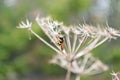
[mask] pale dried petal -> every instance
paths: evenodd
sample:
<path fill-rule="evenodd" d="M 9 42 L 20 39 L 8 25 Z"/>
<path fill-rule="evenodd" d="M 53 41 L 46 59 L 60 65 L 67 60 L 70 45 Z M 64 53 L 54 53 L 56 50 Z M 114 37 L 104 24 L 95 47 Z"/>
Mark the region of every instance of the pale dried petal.
<path fill-rule="evenodd" d="M 33 23 L 29 22 L 26 18 L 26 23 L 25 23 L 22 21 L 17 28 L 31 28 L 32 24 Z"/>

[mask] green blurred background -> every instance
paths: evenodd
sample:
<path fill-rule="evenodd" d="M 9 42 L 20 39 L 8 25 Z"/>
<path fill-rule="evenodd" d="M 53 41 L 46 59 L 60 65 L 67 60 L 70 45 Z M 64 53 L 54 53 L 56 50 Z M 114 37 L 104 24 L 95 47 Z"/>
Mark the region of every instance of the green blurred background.
<path fill-rule="evenodd" d="M 48 47 L 36 38 L 36 37 L 32 36 L 32 40 L 29 40 L 28 36 L 28 32 L 25 30 L 20 30 L 15 27 L 22 21 L 20 20 L 24 20 L 27 18 L 31 21 L 33 21 L 39 12 L 41 17 L 50 16 L 59 21 L 63 21 L 65 25 L 71 25 L 69 24 L 76 25 L 86 23 L 88 24 L 97 25 L 99 24 L 103 26 L 107 24 L 108 22 L 108 25 L 120 30 L 119 25 L 120 27 L 120 0 L 0 0 L 0 80 L 64 80 L 65 75 L 66 71 L 58 66 L 49 64 L 48 62 L 56 52 L 53 51 Z M 109 74 L 113 71 L 117 72 L 120 71 L 120 38 L 116 39 L 118 40 L 111 40 L 100 46 L 92 51 L 93 52 L 95 57 L 99 58 L 101 60 L 111 68 L 108 71 L 98 75 L 92 76 L 84 76 L 83 75 L 82 80 L 111 80 L 111 75 Z M 42 34 L 40 35 L 46 39 L 48 39 L 47 38 L 42 31 L 41 33 L 41 31 L 36 23 L 33 23 L 33 27 L 35 27 L 36 32 Z M 74 75 L 73 73 L 73 77 L 74 79 Z"/>

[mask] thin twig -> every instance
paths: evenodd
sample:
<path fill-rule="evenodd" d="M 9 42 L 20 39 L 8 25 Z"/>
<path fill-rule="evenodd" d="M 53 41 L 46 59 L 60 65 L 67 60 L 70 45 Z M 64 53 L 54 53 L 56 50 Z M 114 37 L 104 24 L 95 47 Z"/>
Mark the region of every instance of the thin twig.
<path fill-rule="evenodd" d="M 86 34 L 82 39 L 79 44 L 75 50 L 74 54 L 75 53 L 76 53 L 79 49 L 83 43 L 83 41 L 84 43 L 87 38 Z"/>
<path fill-rule="evenodd" d="M 77 40 L 77 36 L 78 35 L 74 34 L 74 38 L 73 42 L 72 53 L 74 52 Z"/>
<path fill-rule="evenodd" d="M 60 54 L 61 54 L 63 53 L 51 45 L 46 41 L 38 35 L 31 29 L 29 29 L 32 34 L 33 34 L 44 43 L 55 51 Z"/>
<path fill-rule="evenodd" d="M 69 49 L 69 53 L 71 53 L 71 47 L 70 36 L 68 33 L 66 37 L 67 43 L 67 45 Z"/>
<path fill-rule="evenodd" d="M 109 39 L 108 37 L 104 38 L 103 40 L 96 44 L 97 45 L 93 48 L 95 48 L 103 43 Z"/>
<path fill-rule="evenodd" d="M 82 56 L 89 52 L 96 47 L 93 46 L 95 46 L 101 37 L 102 36 L 98 36 L 93 42 L 84 49 L 79 53 L 75 56 L 74 57 L 73 59 L 77 59 Z"/>

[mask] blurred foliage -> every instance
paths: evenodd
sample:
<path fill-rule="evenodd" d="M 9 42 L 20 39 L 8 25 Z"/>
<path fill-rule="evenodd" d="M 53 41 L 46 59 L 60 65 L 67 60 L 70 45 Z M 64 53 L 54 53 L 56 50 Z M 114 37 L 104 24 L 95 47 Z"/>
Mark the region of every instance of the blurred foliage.
<path fill-rule="evenodd" d="M 35 37 L 31 35 L 33 40 L 29 40 L 28 33 L 26 30 L 20 30 L 15 27 L 21 22 L 19 21 L 24 20 L 27 18 L 31 20 L 32 21 L 35 17 L 37 12 L 41 12 L 40 13 L 41 16 L 45 16 L 49 15 L 56 19 L 60 21 L 62 21 L 66 24 L 77 23 L 73 20 L 79 20 L 80 13 L 82 16 L 84 12 L 88 12 L 90 10 L 90 6 L 93 5 L 94 0 L 49 0 L 51 1 L 45 0 L 33 0 L 35 1 L 27 0 L 12 0 L 17 2 L 16 3 L 10 6 L 11 3 L 6 3 L 7 0 L 0 0 L 0 80 L 6 80 L 6 76 L 9 76 L 9 71 L 12 71 L 19 75 L 25 75 L 31 73 L 35 73 L 37 72 L 45 74 L 55 74 L 53 75 L 61 74 L 61 75 L 65 74 L 65 70 L 55 65 L 51 65 L 47 63 L 55 53 L 54 51 L 53 51 L 48 47 L 40 41 L 35 38 Z M 120 51 L 119 38 L 116 42 L 112 41 L 103 45 L 99 47 L 93 51 L 94 55 L 101 59 L 101 60 L 109 65 L 110 65 L 110 71 L 115 70 L 117 71 L 120 66 Z M 108 16 L 108 23 L 113 26 L 118 26 L 120 25 L 118 16 L 120 12 L 117 11 L 117 9 L 113 9 L 109 18 Z M 35 31 L 41 35 L 45 39 L 49 41 L 49 40 L 45 35 L 40 29 L 36 23 L 34 23 L 33 26 Z M 116 8 L 116 6 L 114 5 L 118 3 L 113 1 L 115 4 L 110 4 L 114 6 L 110 8 Z M 116 12 L 117 16 L 114 14 Z M 114 16 L 114 20 L 112 19 Z M 85 80 L 88 80 L 86 79 L 82 78 Z M 106 77 L 105 75 L 104 78 Z"/>

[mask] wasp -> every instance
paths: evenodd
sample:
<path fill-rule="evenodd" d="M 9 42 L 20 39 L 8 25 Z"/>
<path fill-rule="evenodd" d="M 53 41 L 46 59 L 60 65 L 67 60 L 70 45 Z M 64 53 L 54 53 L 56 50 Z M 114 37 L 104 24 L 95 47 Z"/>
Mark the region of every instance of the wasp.
<path fill-rule="evenodd" d="M 58 44 L 61 48 L 62 51 L 64 48 L 64 37 L 63 36 L 59 34 L 60 35 L 56 35 L 56 40 L 57 46 Z"/>

